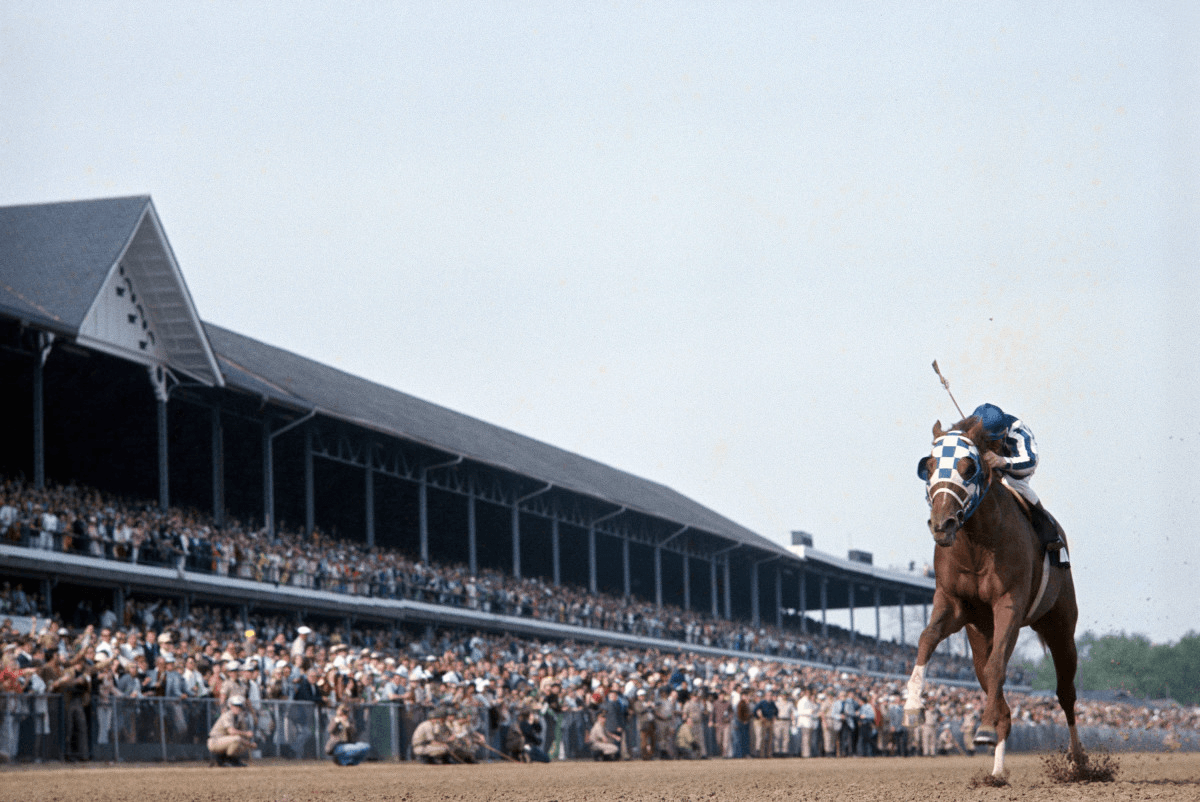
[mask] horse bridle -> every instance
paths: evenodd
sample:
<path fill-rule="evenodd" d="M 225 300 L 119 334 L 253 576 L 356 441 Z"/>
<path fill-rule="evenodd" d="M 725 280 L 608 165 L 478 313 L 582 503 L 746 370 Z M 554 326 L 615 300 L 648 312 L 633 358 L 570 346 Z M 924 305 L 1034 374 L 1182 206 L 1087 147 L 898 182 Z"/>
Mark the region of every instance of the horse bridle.
<path fill-rule="evenodd" d="M 960 527 L 975 510 L 988 490 L 988 485 L 983 479 L 985 474 L 979 451 L 972 441 L 959 431 L 953 429 L 934 440 L 931 455 L 937 463 L 933 472 L 926 471 L 923 460 L 918 473 L 926 482 L 927 503 L 932 507 L 935 497 L 943 493 L 950 494 L 960 505 L 954 516 Z M 975 463 L 976 469 L 970 479 L 964 478 L 957 469 L 957 462 L 965 456 Z"/>

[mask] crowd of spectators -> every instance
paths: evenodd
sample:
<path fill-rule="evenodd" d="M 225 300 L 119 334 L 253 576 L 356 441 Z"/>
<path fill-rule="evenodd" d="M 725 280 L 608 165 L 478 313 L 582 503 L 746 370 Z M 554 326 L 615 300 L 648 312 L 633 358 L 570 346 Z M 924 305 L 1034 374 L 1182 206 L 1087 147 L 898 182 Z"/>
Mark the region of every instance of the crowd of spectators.
<path fill-rule="evenodd" d="M 284 531 L 273 537 L 230 519 L 221 526 L 200 513 L 172 508 L 164 513 L 151 503 L 125 501 L 99 492 L 70 485 L 37 489 L 16 478 L 0 483 L 0 542 L 149 565 L 165 565 L 184 570 L 289 586 L 392 599 L 407 599 L 548 621 L 775 657 L 798 658 L 836 667 L 899 674 L 910 671 L 916 647 L 864 639 L 854 643 L 834 626 L 835 637 L 824 638 L 766 625 L 755 627 L 740 621 L 729 621 L 674 607 L 551 584 L 538 577 L 519 578 L 486 568 L 473 575 L 463 566 L 423 563 L 401 552 L 327 537 L 318 531 L 310 535 Z M 941 655 L 930 666 L 930 676 L 974 680 L 973 667 L 965 657 Z M 15 599 L 0 595 L 0 613 L 27 614 L 36 610 L 28 588 L 14 591 Z M 1024 685 L 1020 667 L 1012 666 L 1008 681 Z"/>
<path fill-rule="evenodd" d="M 39 734 L 46 692 L 65 696 L 66 757 L 83 760 L 92 755 L 89 732 L 104 738 L 126 737 L 113 719 L 113 701 L 124 698 L 211 699 L 222 706 L 239 696 L 256 715 L 251 724 L 261 734 L 278 724 L 269 713 L 269 700 L 307 701 L 327 710 L 391 703 L 415 714 L 413 720 L 450 714 L 465 733 L 478 733 L 480 746 L 498 754 L 523 749 L 545 759 L 567 758 L 565 743 L 587 741 L 603 757 L 637 759 L 763 756 L 930 755 L 971 750 L 982 692 L 937 683 L 928 686 L 924 718 L 916 728 L 903 726 L 903 681 L 746 655 L 724 658 L 562 642 L 553 643 L 459 631 L 345 630 L 329 623 L 302 624 L 277 615 L 243 618 L 228 608 L 196 607 L 184 614 L 167 600 L 134 599 L 78 628 L 59 620 L 29 619 L 27 632 L 6 619 L 0 627 L 0 695 L 0 762 L 15 757 L 19 718 L 33 716 Z M 1200 729 L 1200 709 L 1078 702 L 1079 723 L 1175 732 Z M 1010 692 L 1007 696 L 1017 723 L 1063 722 L 1054 699 Z M 601 750 L 596 725 L 602 711 L 610 748 Z"/>

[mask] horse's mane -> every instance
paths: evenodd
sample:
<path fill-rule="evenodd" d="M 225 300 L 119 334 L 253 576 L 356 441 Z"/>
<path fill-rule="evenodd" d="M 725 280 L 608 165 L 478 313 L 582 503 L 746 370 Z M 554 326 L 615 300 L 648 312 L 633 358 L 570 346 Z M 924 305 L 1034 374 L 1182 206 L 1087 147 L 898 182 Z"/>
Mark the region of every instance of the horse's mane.
<path fill-rule="evenodd" d="M 1000 454 L 1001 441 L 991 441 L 985 436 L 981 419 L 973 415 L 965 418 L 956 423 L 952 428 L 961 432 L 972 441 L 980 452 L 989 451 Z M 993 477 L 993 472 L 987 462 L 981 459 L 980 462 L 986 483 L 990 484 Z"/>

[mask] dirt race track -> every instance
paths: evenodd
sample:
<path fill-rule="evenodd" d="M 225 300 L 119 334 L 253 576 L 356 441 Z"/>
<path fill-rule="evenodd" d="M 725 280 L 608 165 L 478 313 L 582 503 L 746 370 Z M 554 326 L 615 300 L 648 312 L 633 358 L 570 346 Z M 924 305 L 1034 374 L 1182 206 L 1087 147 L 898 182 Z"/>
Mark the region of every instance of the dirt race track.
<path fill-rule="evenodd" d="M 1010 755 L 1008 787 L 972 787 L 972 780 L 991 768 L 990 757 L 812 760 L 791 759 L 689 762 L 559 763 L 548 765 L 493 764 L 469 766 L 424 766 L 405 763 L 369 764 L 344 769 L 328 763 L 263 763 L 240 769 L 201 766 L 52 766 L 10 767 L 0 772 L 0 799 L 27 802 L 106 802 L 114 800 L 249 802 L 368 801 L 387 800 L 466 802 L 497 800 L 517 802 L 595 802 L 614 799 L 623 802 L 834 800 L 897 802 L 937 800 L 1020 800 L 1026 802 L 1073 800 L 1200 800 L 1200 753 L 1122 754 L 1114 757 L 1120 768 L 1115 782 L 1065 786 L 1051 781 L 1037 755 Z"/>

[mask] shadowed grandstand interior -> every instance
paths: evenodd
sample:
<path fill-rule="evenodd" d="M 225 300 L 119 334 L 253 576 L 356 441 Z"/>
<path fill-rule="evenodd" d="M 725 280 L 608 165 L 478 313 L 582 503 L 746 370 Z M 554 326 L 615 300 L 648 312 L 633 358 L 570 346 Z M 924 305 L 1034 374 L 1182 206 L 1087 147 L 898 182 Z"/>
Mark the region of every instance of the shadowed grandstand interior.
<path fill-rule="evenodd" d="M 76 485 L 205 517 L 218 531 L 229 520 L 271 542 L 284 533 L 330 539 L 403 555 L 419 563 L 462 566 L 469 575 L 487 570 L 707 617 L 806 633 L 826 611 L 864 609 L 880 609 L 928 603 L 933 580 L 919 574 L 875 568 L 859 555 L 837 558 L 804 545 L 786 548 L 663 486 L 201 321 L 150 198 L 132 197 L 0 208 L 4 283 L 0 288 L 0 376 L 6 389 L 0 404 L 11 425 L 0 454 L 0 472 L 33 487 Z"/>

